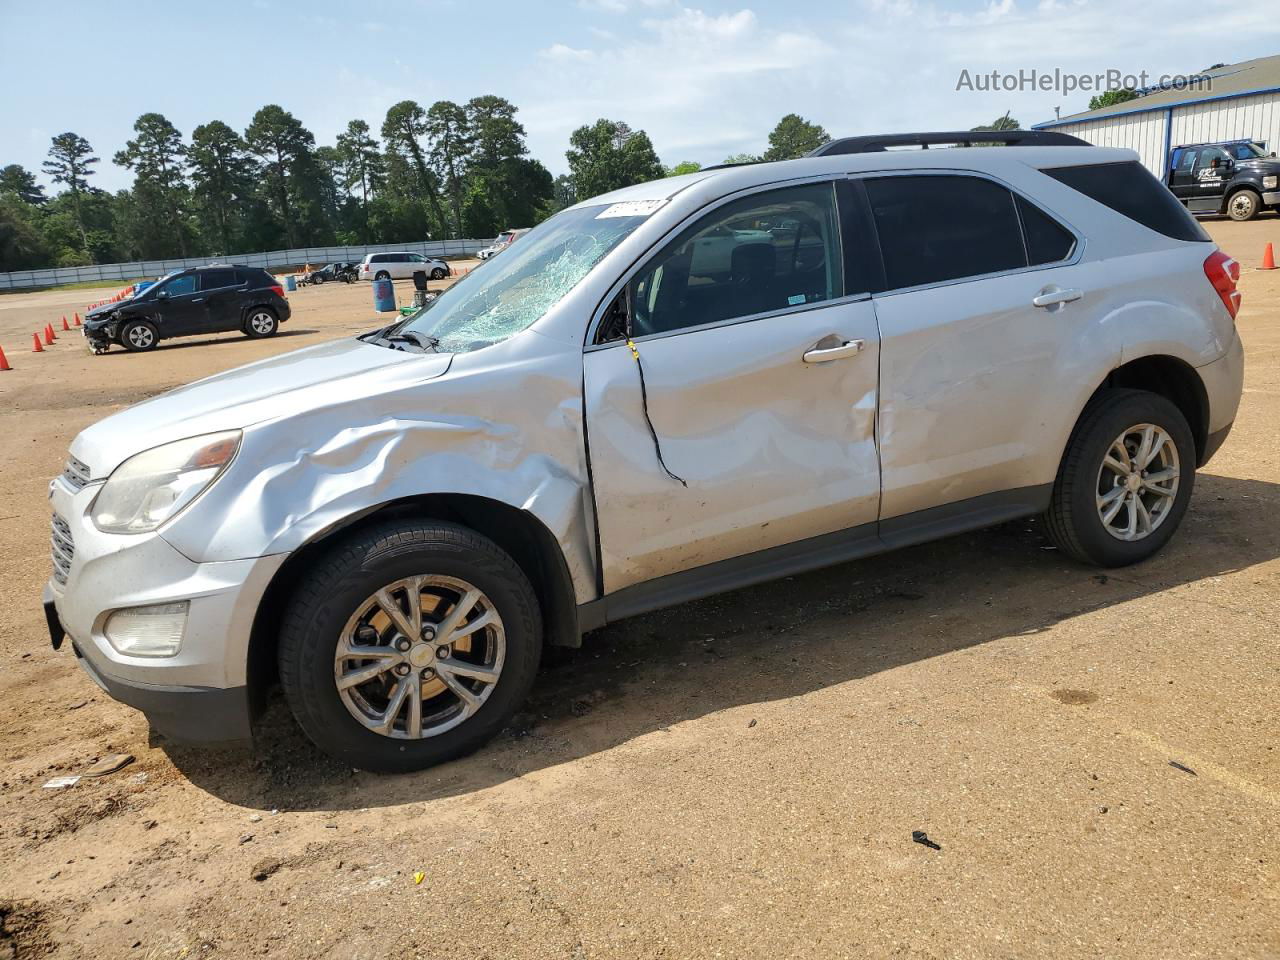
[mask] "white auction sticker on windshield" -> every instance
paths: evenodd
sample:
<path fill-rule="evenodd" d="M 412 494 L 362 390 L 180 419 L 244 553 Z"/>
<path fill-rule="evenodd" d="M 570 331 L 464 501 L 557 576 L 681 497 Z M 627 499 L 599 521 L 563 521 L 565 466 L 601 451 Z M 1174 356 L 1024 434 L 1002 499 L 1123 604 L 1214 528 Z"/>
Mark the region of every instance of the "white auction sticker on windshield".
<path fill-rule="evenodd" d="M 656 200 L 619 202 L 610 205 L 597 215 L 595 219 L 634 217 L 648 217 L 667 203 L 666 199 Z"/>

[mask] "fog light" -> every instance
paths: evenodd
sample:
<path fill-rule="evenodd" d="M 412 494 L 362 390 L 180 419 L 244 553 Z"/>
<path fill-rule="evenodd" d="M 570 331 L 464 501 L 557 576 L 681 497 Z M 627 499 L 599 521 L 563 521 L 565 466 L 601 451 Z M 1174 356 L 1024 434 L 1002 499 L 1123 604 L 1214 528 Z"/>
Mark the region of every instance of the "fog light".
<path fill-rule="evenodd" d="M 107 621 L 104 632 L 112 647 L 119 653 L 130 656 L 161 657 L 173 656 L 179 651 L 189 610 L 189 600 L 173 603 L 122 609 L 112 614 Z"/>

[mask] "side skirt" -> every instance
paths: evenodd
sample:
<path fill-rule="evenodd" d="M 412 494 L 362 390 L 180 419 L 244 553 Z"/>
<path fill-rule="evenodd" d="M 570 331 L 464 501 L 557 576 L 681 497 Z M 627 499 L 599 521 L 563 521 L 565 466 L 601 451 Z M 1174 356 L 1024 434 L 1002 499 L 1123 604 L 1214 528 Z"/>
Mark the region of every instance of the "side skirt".
<path fill-rule="evenodd" d="M 1052 483 L 989 494 L 843 530 L 694 568 L 627 587 L 577 608 L 580 630 L 587 631 L 614 621 L 752 585 L 967 532 L 1043 512 L 1050 502 Z"/>

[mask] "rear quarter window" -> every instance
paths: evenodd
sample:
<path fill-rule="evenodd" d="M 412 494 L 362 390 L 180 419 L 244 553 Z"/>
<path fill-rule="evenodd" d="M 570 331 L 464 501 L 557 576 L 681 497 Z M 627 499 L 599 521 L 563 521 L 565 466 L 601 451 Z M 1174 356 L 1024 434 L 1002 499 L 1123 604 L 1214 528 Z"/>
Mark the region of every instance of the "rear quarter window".
<path fill-rule="evenodd" d="M 1210 242 L 1210 237 L 1166 187 L 1135 160 L 1115 163 L 1095 164 L 1043 169 L 1043 173 L 1138 223 L 1173 239 L 1196 242 Z"/>

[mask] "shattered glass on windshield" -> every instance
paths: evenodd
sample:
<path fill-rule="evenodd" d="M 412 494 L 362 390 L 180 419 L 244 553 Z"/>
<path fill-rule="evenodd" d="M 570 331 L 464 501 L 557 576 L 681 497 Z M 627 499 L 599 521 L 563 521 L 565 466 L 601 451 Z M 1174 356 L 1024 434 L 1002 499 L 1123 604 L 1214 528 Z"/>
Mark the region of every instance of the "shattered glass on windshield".
<path fill-rule="evenodd" d="M 575 287 L 599 261 L 646 219 L 646 215 L 598 217 L 601 207 L 589 207 L 565 212 L 543 223 L 462 280 L 399 329 L 436 338 L 440 352 L 465 352 L 493 345 L 521 332 L 541 317 Z"/>

